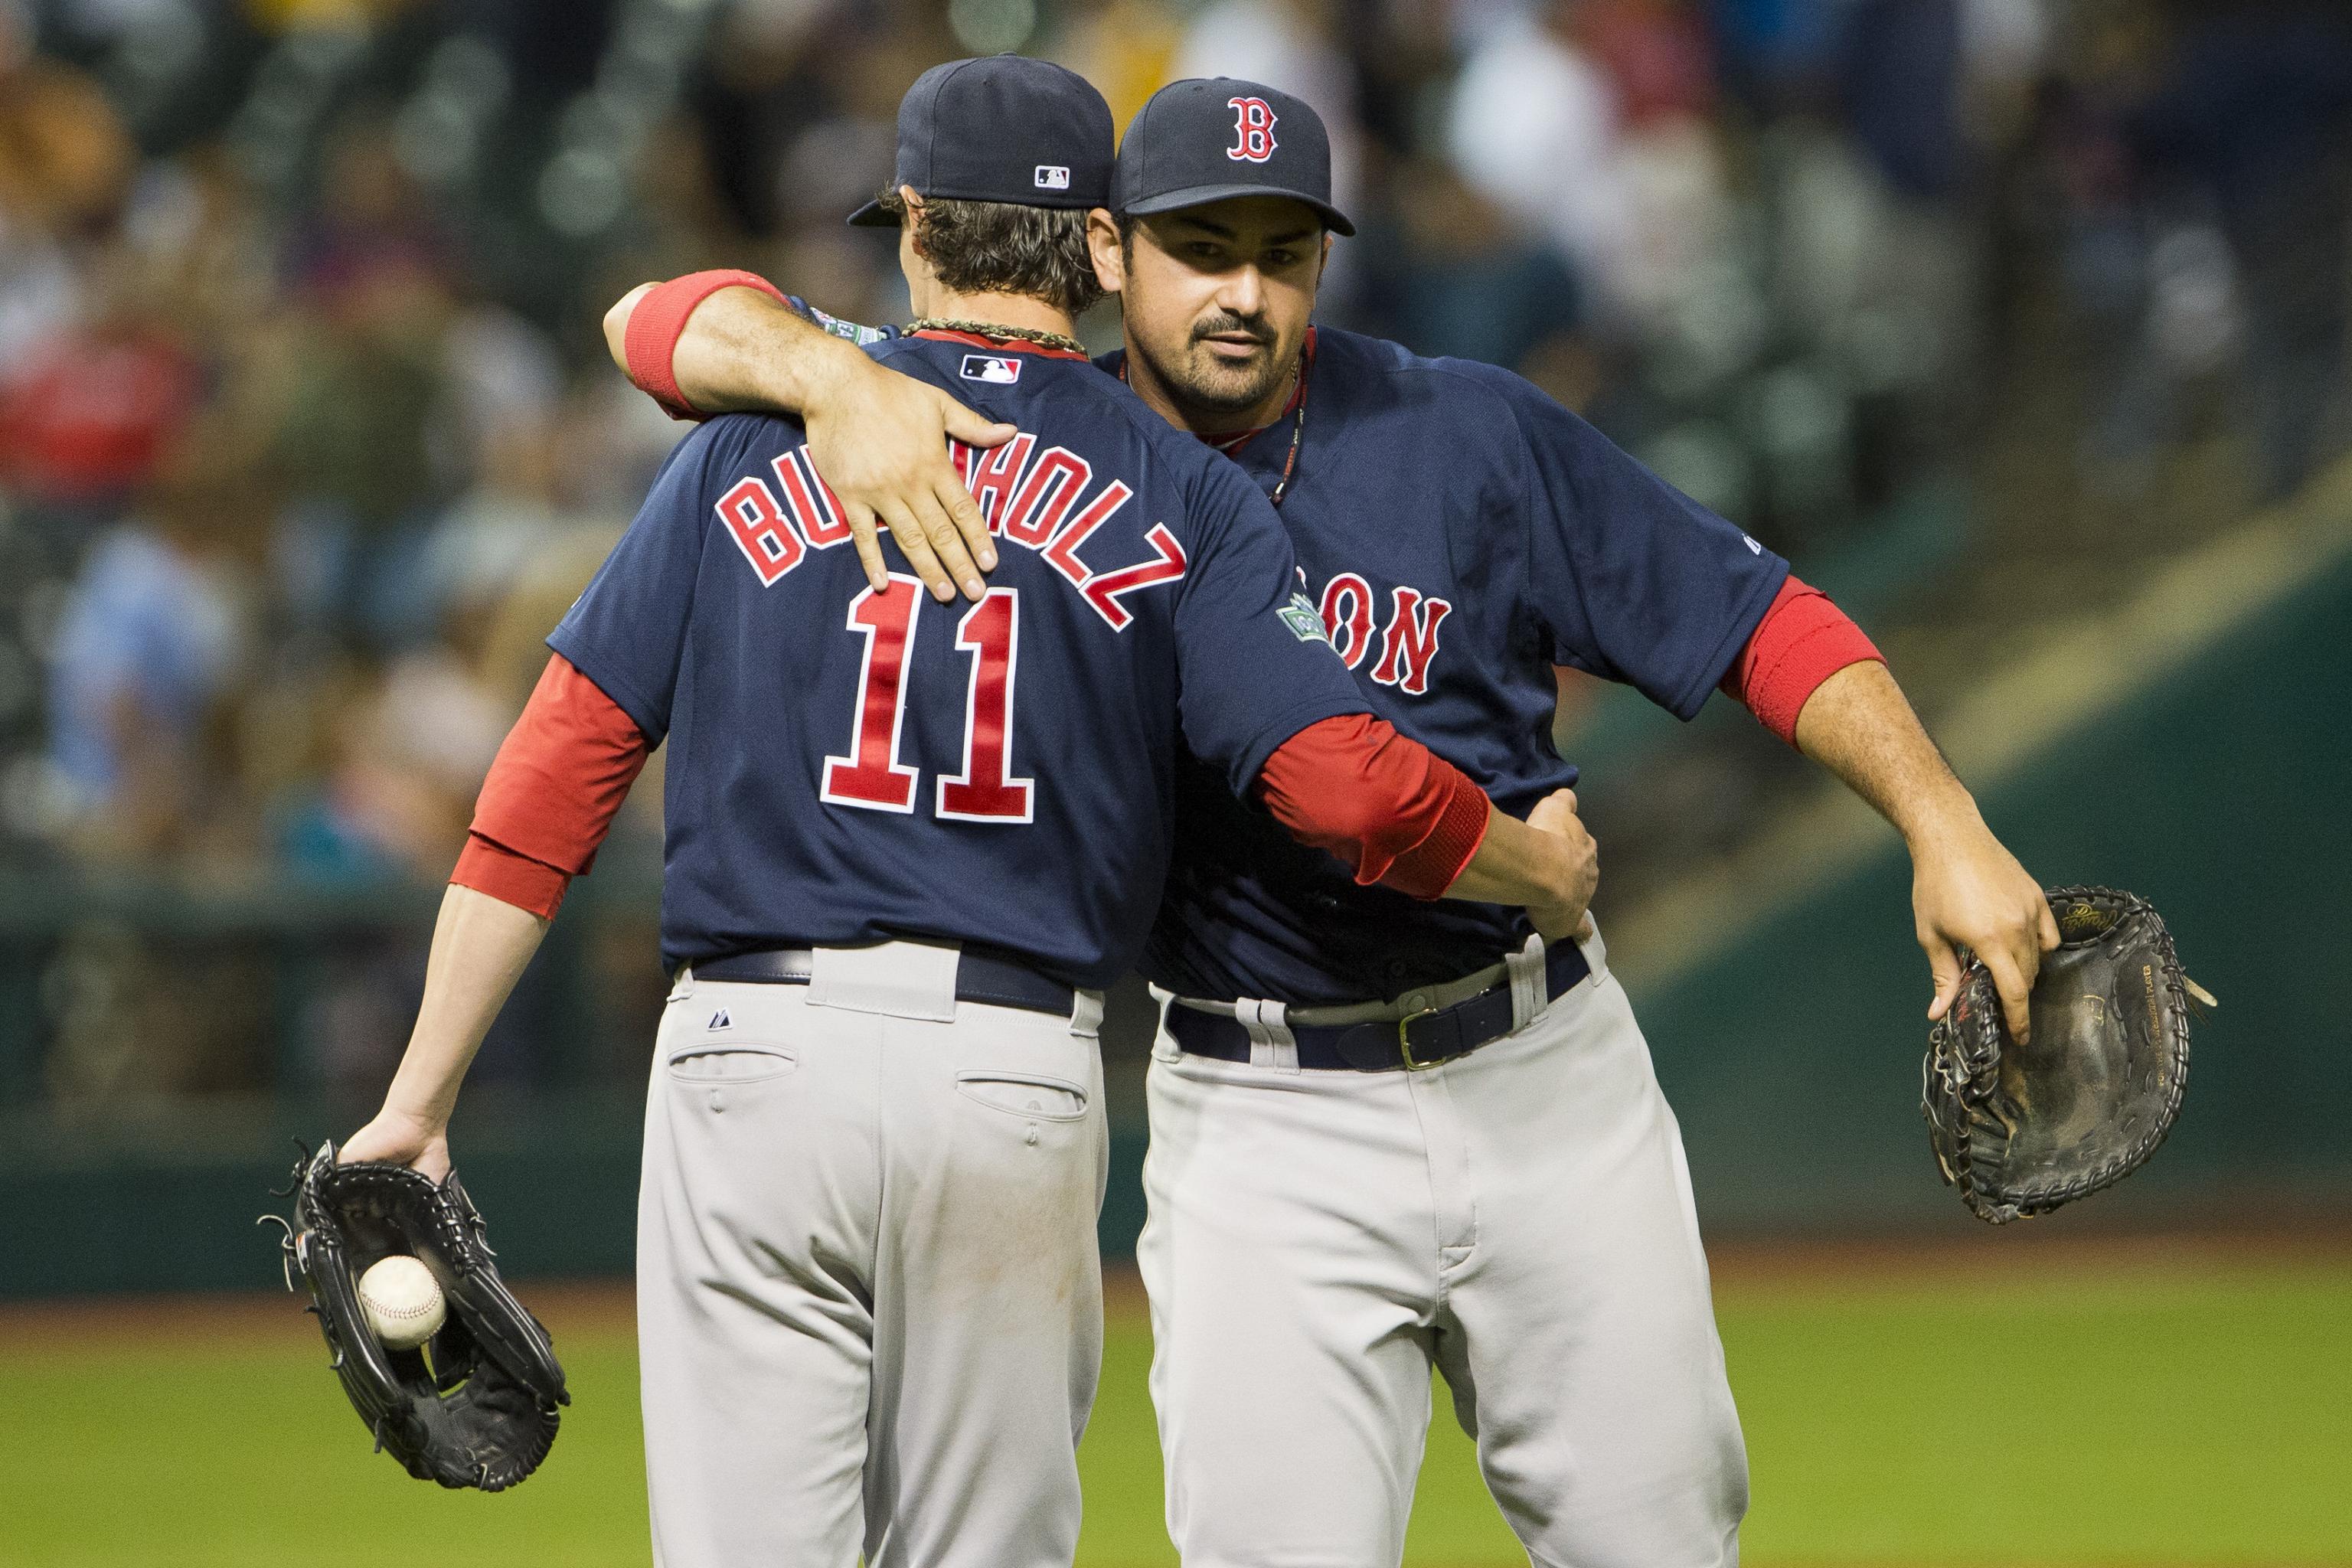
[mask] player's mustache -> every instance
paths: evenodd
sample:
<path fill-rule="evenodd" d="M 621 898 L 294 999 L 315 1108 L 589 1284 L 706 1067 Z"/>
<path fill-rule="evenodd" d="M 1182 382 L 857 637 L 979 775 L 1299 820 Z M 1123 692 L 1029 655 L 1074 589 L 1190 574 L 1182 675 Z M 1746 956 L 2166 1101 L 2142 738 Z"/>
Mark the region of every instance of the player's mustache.
<path fill-rule="evenodd" d="M 1260 319 L 1247 319 L 1231 315 L 1220 315 L 1196 323 L 1192 331 L 1192 341 L 1196 343 L 1212 335 L 1223 334 L 1236 334 L 1247 337 L 1261 344 L 1271 346 L 1275 341 L 1275 332 Z"/>

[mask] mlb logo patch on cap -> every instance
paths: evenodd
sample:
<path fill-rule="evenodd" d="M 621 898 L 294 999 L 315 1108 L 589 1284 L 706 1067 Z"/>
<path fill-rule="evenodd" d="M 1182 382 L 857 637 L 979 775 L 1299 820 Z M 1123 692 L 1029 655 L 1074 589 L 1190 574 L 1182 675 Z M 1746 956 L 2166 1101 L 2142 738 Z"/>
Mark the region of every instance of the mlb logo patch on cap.
<path fill-rule="evenodd" d="M 961 378 L 996 384 L 1012 384 L 1019 380 L 1022 365 L 1018 357 L 978 354 L 967 354 L 962 361 L 961 372 Z"/>
<path fill-rule="evenodd" d="M 1038 189 L 1059 190 L 1068 190 L 1071 178 L 1069 167 L 1063 165 L 1037 165 L 1034 172 L 1034 184 Z"/>

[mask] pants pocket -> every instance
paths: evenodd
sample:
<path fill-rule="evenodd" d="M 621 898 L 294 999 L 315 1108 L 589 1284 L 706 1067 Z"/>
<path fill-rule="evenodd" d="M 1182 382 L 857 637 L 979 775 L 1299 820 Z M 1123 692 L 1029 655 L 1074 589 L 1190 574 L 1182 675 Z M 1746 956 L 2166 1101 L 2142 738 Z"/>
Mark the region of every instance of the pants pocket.
<path fill-rule="evenodd" d="M 680 1048 L 668 1057 L 667 1067 L 672 1079 L 689 1084 L 748 1083 L 781 1077 L 797 1069 L 798 1057 L 786 1047 L 771 1043 L 732 1040 L 723 1043 L 698 1042 Z"/>
<path fill-rule="evenodd" d="M 956 1078 L 956 1091 L 969 1099 L 1009 1115 L 1030 1121 L 1075 1121 L 1086 1117 L 1089 1097 L 1085 1086 L 1055 1077 L 987 1068 L 960 1071 Z"/>

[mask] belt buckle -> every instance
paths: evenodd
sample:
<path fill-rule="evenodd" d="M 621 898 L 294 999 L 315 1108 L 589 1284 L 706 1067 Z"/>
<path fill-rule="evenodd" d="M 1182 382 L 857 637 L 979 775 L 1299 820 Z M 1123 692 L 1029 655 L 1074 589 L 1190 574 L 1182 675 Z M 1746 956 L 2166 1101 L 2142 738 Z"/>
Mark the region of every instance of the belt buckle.
<path fill-rule="evenodd" d="M 1415 1058 L 1409 1033 L 1410 1026 L 1421 1018 L 1435 1015 L 1442 1009 L 1433 1006 L 1424 1006 L 1400 1018 L 1397 1025 L 1400 1053 L 1405 1069 L 1411 1072 L 1428 1070 L 1443 1064 L 1438 1062 L 1422 1062 Z"/>

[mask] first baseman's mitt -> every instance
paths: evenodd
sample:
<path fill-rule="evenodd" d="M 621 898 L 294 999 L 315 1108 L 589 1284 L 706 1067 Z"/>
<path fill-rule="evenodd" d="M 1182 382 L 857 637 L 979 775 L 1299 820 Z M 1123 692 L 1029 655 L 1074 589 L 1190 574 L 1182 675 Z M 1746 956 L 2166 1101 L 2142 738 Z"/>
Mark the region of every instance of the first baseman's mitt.
<path fill-rule="evenodd" d="M 377 1440 L 415 1477 L 448 1487 L 501 1490 L 525 1479 L 549 1453 L 569 1393 L 545 1330 L 503 1285 L 485 1240 L 483 1222 L 453 1173 L 441 1184 L 405 1166 L 376 1163 L 337 1163 L 331 1142 L 295 1166 L 294 1217 L 284 1241 L 289 1287 L 297 1268 L 304 1279 L 344 1391 Z M 391 1351 L 370 1330 L 356 1283 L 368 1268 L 387 1255 L 413 1254 L 428 1267 L 441 1288 L 447 1310 L 445 1324 L 420 1350 Z"/>
<path fill-rule="evenodd" d="M 2010 1038 L 1994 981 L 1971 954 L 1955 1003 L 1932 1029 L 1923 1071 L 1923 1110 L 1944 1179 L 1979 1216 L 1994 1225 L 2051 1210 L 2116 1183 L 2146 1162 L 2164 1141 L 2179 1111 L 2189 1068 L 2188 999 L 2212 1000 L 2183 974 L 2164 923 L 2147 901 L 2101 887 L 2053 889 L 2046 894 L 2063 941 L 2044 957 L 2031 997 L 2032 1041 L 2021 1047 Z"/>

